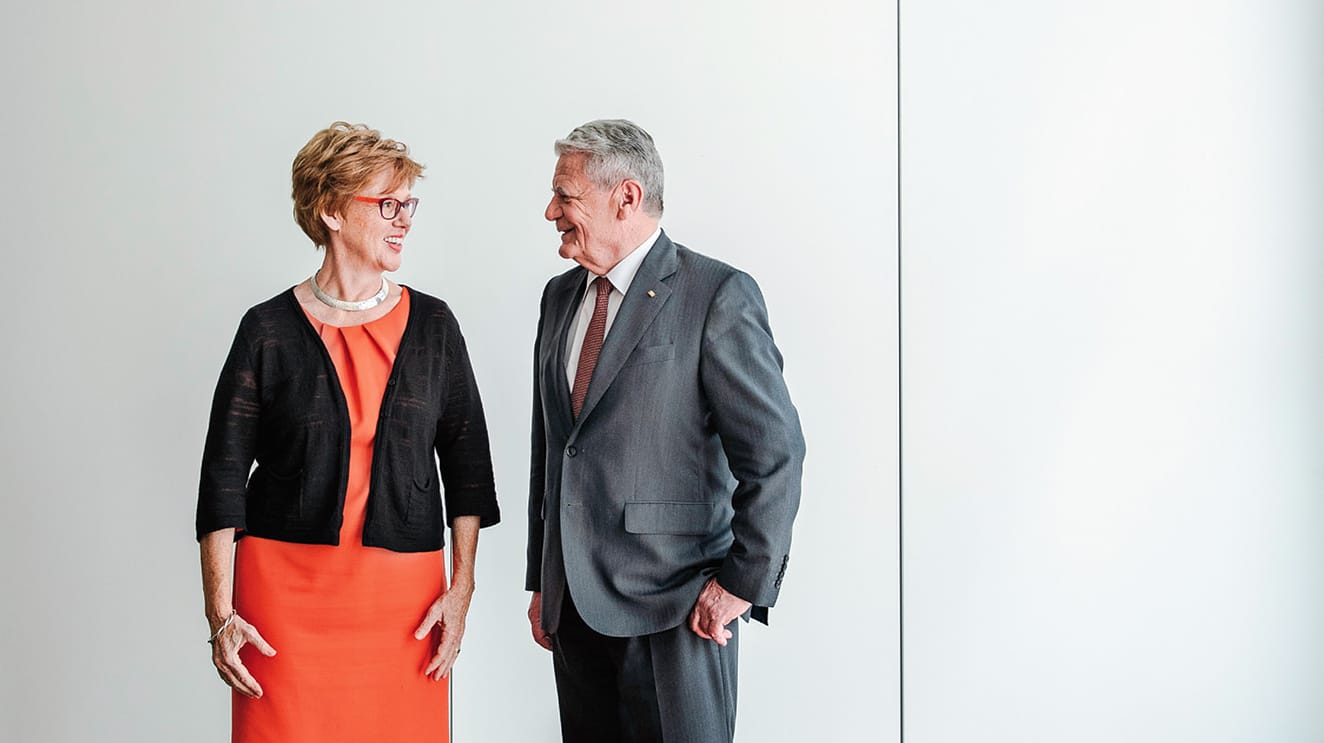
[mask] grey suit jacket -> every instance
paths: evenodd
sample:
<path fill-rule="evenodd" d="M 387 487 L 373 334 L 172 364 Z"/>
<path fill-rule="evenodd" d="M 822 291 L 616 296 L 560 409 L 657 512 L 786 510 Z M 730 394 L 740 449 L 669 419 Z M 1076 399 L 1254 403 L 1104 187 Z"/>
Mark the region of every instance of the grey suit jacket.
<path fill-rule="evenodd" d="M 578 420 L 572 414 L 566 373 L 568 333 L 583 295 L 587 274 L 580 266 L 552 279 L 544 289 L 534 357 L 532 444 L 526 589 L 542 592 L 543 628 L 555 633 L 567 584 L 582 618 L 601 634 L 635 637 L 675 627 L 685 621 L 707 577 L 715 574 L 722 587 L 760 607 L 755 616 L 766 621 L 766 608 L 775 604 L 788 559 L 792 524 L 799 503 L 804 446 L 799 420 L 782 378 L 782 359 L 769 329 L 764 301 L 754 279 L 736 269 L 675 244 L 663 232 L 642 263 L 606 337 Z"/>

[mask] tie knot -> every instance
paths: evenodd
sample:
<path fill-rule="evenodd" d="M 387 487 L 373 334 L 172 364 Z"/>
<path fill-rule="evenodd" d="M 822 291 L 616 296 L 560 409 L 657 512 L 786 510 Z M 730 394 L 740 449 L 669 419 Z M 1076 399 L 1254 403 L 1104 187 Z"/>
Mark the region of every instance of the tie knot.
<path fill-rule="evenodd" d="M 599 276 L 593 282 L 599 296 L 610 293 L 613 287 L 609 279 L 605 276 Z"/>

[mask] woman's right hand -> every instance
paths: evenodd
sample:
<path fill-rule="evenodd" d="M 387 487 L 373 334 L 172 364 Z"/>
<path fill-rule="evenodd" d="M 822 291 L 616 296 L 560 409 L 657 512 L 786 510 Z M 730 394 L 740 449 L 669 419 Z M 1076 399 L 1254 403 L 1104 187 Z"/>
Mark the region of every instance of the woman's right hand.
<path fill-rule="evenodd" d="M 262 688 L 244 665 L 239 655 L 240 649 L 250 643 L 264 655 L 270 657 L 275 655 L 276 651 L 260 634 L 255 627 L 236 614 L 232 622 L 219 633 L 212 645 L 212 660 L 221 678 L 231 687 L 240 693 L 255 699 L 260 698 L 263 693 Z"/>

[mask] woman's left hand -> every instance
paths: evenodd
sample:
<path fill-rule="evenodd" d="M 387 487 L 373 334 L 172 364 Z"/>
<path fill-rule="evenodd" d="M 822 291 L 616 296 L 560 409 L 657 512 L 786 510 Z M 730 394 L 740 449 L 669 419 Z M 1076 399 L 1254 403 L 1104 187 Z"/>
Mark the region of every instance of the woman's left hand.
<path fill-rule="evenodd" d="M 465 621 L 474 587 L 456 584 L 434 601 L 414 634 L 416 640 L 422 640 L 430 636 L 433 625 L 440 625 L 441 633 L 435 652 L 425 670 L 425 675 L 439 681 L 448 675 L 459 653 L 465 628 Z"/>

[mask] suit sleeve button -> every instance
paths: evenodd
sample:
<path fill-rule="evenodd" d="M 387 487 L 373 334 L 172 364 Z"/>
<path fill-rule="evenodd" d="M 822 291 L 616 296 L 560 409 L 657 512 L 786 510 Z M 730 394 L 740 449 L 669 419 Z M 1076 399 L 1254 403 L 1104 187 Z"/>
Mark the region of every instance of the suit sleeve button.
<path fill-rule="evenodd" d="M 567 448 L 566 452 L 568 456 L 574 458 L 577 454 L 577 448 L 572 445 Z"/>

